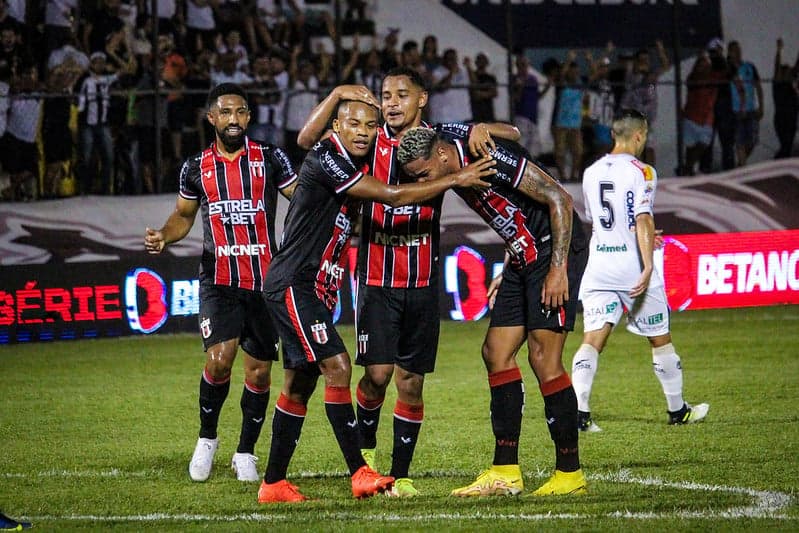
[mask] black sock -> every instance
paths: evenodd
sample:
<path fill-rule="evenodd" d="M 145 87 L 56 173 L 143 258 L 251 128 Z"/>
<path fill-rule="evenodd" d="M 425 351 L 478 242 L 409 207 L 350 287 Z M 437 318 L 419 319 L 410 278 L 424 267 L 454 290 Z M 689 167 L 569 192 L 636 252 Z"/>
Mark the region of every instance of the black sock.
<path fill-rule="evenodd" d="M 396 478 L 407 478 L 423 419 L 424 411 L 424 404 L 413 405 L 397 400 L 395 407 L 393 424 L 394 436 L 391 475 Z"/>
<path fill-rule="evenodd" d="M 254 454 L 255 445 L 260 435 L 265 419 L 269 397 L 269 388 L 259 391 L 251 385 L 245 382 L 241 398 L 240 404 L 242 412 L 242 424 L 239 443 L 237 449 L 237 453 L 245 453 Z"/>
<path fill-rule="evenodd" d="M 376 437 L 379 421 L 381 409 L 384 399 L 373 400 L 367 399 L 359 385 L 356 389 L 356 411 L 360 436 L 360 448 L 366 448 L 371 449 L 376 448 L 377 444 Z"/>
<path fill-rule="evenodd" d="M 325 386 L 325 410 L 350 472 L 353 475 L 358 469 L 366 464 L 361 454 L 359 446 L 359 434 L 354 410 L 352 405 L 351 394 L 348 387 L 337 387 Z"/>
<path fill-rule="evenodd" d="M 518 367 L 489 374 L 489 380 L 491 399 L 490 411 L 492 427 L 495 438 L 495 449 L 493 465 L 513 465 L 518 464 L 518 445 L 520 436 L 524 403 L 524 388 L 521 373 Z"/>
<path fill-rule="evenodd" d="M 298 442 L 307 410 L 305 405 L 293 402 L 282 394 L 276 403 L 273 420 L 270 452 L 264 479 L 266 483 L 274 483 L 286 479 L 287 469 Z"/>
<path fill-rule="evenodd" d="M 565 373 L 550 381 L 540 385 L 542 393 L 544 397 L 545 415 L 551 437 L 555 445 L 556 455 L 556 469 L 565 472 L 573 472 L 580 468 L 578 444 L 578 432 L 577 399 L 569 375 Z"/>
<path fill-rule="evenodd" d="M 221 409 L 228 395 L 230 387 L 230 375 L 220 381 L 214 382 L 205 368 L 200 381 L 199 392 L 200 431 L 199 436 L 203 438 L 213 439 L 217 438 L 217 427 Z"/>

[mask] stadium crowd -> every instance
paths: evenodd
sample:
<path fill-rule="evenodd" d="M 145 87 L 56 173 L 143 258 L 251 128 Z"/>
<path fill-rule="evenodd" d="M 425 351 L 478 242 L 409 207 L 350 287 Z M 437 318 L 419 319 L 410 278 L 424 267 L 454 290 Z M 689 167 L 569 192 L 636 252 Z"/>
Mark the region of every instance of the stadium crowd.
<path fill-rule="evenodd" d="M 494 102 L 500 90 L 486 54 L 463 58 L 456 49 L 439 50 L 436 37 L 401 41 L 399 28 L 375 28 L 368 0 L 343 1 L 339 26 L 330 0 L 176 0 L 156 2 L 156 17 L 149 11 L 153 3 L 145 0 L 51 0 L 36 2 L 0 0 L 0 199 L 25 200 L 82 194 L 140 194 L 175 190 L 175 171 L 185 156 L 203 148 L 212 140 L 203 102 L 209 88 L 228 81 L 249 89 L 255 109 L 249 136 L 283 146 L 297 165 L 305 154 L 295 141 L 310 111 L 337 83 L 360 83 L 378 94 L 382 75 L 400 64 L 419 71 L 432 91 L 427 117 L 433 122 L 494 120 Z M 656 42 L 653 50 L 618 51 L 610 43 L 600 54 L 568 52 L 563 58 L 549 58 L 535 69 L 523 53 L 517 54 L 511 88 L 515 124 L 522 132 L 522 144 L 563 180 L 578 180 L 583 169 L 610 148 L 610 120 L 621 106 L 642 111 L 656 124 L 658 78 L 672 65 L 666 49 Z M 711 172 L 714 138 L 721 145 L 723 170 L 744 164 L 757 142 L 764 96 L 757 67 L 744 59 L 739 43 L 714 39 L 698 57 L 688 79 L 684 108 L 685 164 L 677 173 Z M 772 88 L 775 106 L 774 127 L 781 145 L 775 157 L 790 157 L 796 130 L 799 59 L 792 65 L 782 62 L 782 40 L 777 41 Z M 155 125 L 159 122 L 162 160 L 156 164 Z M 341 55 L 332 45 L 339 33 L 347 38 Z M 644 160 L 655 162 L 651 134 Z"/>

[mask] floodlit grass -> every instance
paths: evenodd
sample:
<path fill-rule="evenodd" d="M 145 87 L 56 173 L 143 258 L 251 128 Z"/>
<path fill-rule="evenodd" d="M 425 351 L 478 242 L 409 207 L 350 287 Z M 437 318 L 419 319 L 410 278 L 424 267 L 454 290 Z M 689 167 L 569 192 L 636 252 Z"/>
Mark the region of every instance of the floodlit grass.
<path fill-rule="evenodd" d="M 427 377 L 425 419 L 411 474 L 424 496 L 413 500 L 352 500 L 345 466 L 324 413 L 321 392 L 314 395 L 289 476 L 314 501 L 298 505 L 259 506 L 256 502 L 257 485 L 237 483 L 228 466 L 238 440 L 242 370 L 238 362 L 220 425 L 220 446 L 211 480 L 200 485 L 189 480 L 186 469 L 198 432 L 197 389 L 204 356 L 197 334 L 8 346 L 0 349 L 0 509 L 12 516 L 29 518 L 39 530 L 268 530 L 338 531 L 451 529 L 505 531 L 528 529 L 723 530 L 799 529 L 799 414 L 799 307 L 781 307 L 681 313 L 673 316 L 673 338 L 685 370 L 686 400 L 712 404 L 706 423 L 680 427 L 667 427 L 664 396 L 651 370 L 651 357 L 646 341 L 618 328 L 602 357 L 592 400 L 592 413 L 605 432 L 580 436 L 581 456 L 591 489 L 588 496 L 536 499 L 529 494 L 550 474 L 555 455 L 543 418 L 543 405 L 532 372 L 521 354 L 528 397 L 520 453 L 527 488 L 521 497 L 465 500 L 448 497 L 449 490 L 468 482 L 491 462 L 493 449 L 488 414 L 488 385 L 479 350 L 488 322 L 443 324 L 437 372 Z M 378 466 L 387 471 L 390 461 L 391 415 L 395 393 L 390 390 L 380 421 Z M 256 449 L 265 468 L 270 431 L 268 422 Z M 568 367 L 581 337 L 574 333 L 568 340 L 564 361 Z M 275 369 L 269 416 L 282 381 L 282 371 Z M 353 339 L 352 328 L 342 327 L 344 339 Z"/>

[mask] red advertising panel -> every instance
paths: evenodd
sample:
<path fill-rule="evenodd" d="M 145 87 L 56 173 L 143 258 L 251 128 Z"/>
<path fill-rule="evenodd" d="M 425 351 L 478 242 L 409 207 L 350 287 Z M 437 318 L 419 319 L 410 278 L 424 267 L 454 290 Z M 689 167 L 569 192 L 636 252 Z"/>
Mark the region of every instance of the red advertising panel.
<path fill-rule="evenodd" d="M 687 234 L 667 237 L 664 252 L 664 275 L 669 305 L 675 310 L 721 308 L 791 304 L 799 304 L 799 230 L 709 234 Z"/>

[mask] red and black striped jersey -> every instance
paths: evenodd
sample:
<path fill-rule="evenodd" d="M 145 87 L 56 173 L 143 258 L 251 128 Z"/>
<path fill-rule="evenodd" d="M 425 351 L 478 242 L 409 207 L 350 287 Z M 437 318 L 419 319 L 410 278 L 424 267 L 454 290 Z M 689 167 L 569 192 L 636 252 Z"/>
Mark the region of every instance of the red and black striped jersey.
<path fill-rule="evenodd" d="M 200 270 L 200 281 L 258 291 L 263 290 L 265 277 L 276 249 L 274 230 L 278 190 L 289 186 L 298 178 L 286 153 L 280 147 L 245 139 L 245 150 L 232 161 L 221 156 L 216 149 L 215 143 L 202 152 L 187 159 L 180 170 L 179 196 L 199 202 L 203 228 L 204 241 Z"/>
<path fill-rule="evenodd" d="M 493 185 L 486 189 L 466 189 L 458 188 L 453 190 L 504 240 L 513 268 L 520 269 L 532 264 L 537 260 L 550 260 L 552 242 L 549 210 L 548 206 L 533 199 L 518 190 L 527 165 L 533 164 L 527 152 L 518 144 L 500 139 L 495 139 L 496 149 L 489 153 L 496 161 L 497 174 L 486 179 Z M 585 247 L 585 236 L 575 212 L 572 227 L 572 249 L 579 250 Z M 468 149 L 460 138 L 442 135 L 456 146 L 462 167 L 469 164 L 470 160 Z"/>
<path fill-rule="evenodd" d="M 388 205 L 376 202 L 364 202 L 363 209 L 361 239 L 359 250 L 359 274 L 361 281 L 368 285 L 398 288 L 428 287 L 438 276 L 439 225 L 443 195 L 424 203 L 393 208 Z M 372 163 L 372 176 L 388 184 L 395 185 L 400 184 L 403 178 L 395 155 L 400 142 L 391 134 L 387 124 L 379 128 Z"/>
<path fill-rule="evenodd" d="M 357 213 L 359 201 L 348 198 L 346 191 L 359 181 L 368 170 L 368 165 L 351 157 L 335 133 L 329 138 L 317 143 L 306 156 L 301 169 L 298 183 L 289 205 L 280 247 L 274 258 L 266 281 L 266 291 L 271 294 L 281 294 L 287 287 L 310 284 L 317 295 L 332 311 L 337 302 L 338 290 L 345 275 L 344 265 L 347 257 L 353 225 L 353 218 Z"/>

